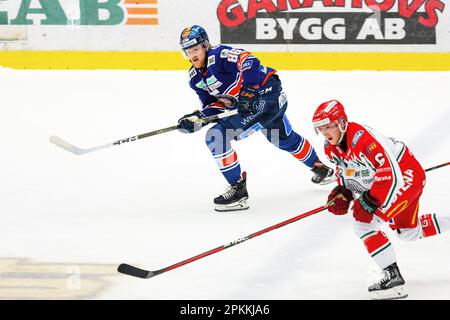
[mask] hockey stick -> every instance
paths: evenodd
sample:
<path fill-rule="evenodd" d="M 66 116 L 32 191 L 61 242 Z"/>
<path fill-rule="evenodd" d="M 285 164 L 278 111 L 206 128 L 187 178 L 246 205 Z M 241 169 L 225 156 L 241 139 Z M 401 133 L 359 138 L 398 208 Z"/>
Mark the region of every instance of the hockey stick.
<path fill-rule="evenodd" d="M 302 219 L 325 210 L 334 200 L 331 200 L 328 204 L 315 209 L 279 223 L 256 232 L 244 237 L 238 239 L 221 246 L 205 252 L 195 256 L 162 269 L 154 271 L 149 271 L 142 269 L 136 267 L 128 264 L 120 264 L 118 268 L 118 272 L 128 275 L 140 278 L 147 279 L 174 269 L 208 256 L 229 248 L 236 245 L 256 237 L 273 230 Z"/>
<path fill-rule="evenodd" d="M 432 167 L 429 168 L 424 170 L 426 172 L 428 172 L 436 169 L 441 168 L 445 166 L 450 165 L 450 162 L 446 162 L 448 163 L 443 163 L 443 164 Z"/>
<path fill-rule="evenodd" d="M 118 268 L 118 272 L 131 276 L 146 279 L 151 278 L 158 275 L 177 268 L 203 258 L 224 250 L 241 243 L 273 230 L 284 226 L 307 217 L 323 211 L 335 201 L 333 199 L 325 205 L 274 225 L 261 230 L 226 244 L 210 250 L 172 265 L 165 268 L 153 271 L 150 271 L 127 264 L 120 264 Z M 446 163 L 425 169 L 425 173 L 449 165 L 450 165 L 450 161 Z"/>
<path fill-rule="evenodd" d="M 77 155 L 81 155 L 92 152 L 115 146 L 121 145 L 125 143 L 132 142 L 145 138 L 157 135 L 176 130 L 178 127 L 178 125 L 174 125 L 169 127 L 149 132 L 115 141 L 114 142 L 85 149 L 80 148 L 73 145 L 61 138 L 57 136 L 53 135 L 49 138 L 50 142 L 59 147 L 65 150 Z M 238 110 L 231 110 L 233 111 L 226 112 L 219 114 L 203 118 L 198 120 L 199 123 L 209 122 L 214 121 L 237 114 Z"/>

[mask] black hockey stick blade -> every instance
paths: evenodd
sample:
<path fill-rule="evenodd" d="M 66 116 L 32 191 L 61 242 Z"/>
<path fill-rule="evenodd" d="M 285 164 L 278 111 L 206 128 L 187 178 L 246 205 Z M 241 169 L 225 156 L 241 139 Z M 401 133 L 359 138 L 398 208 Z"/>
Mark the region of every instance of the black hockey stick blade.
<path fill-rule="evenodd" d="M 118 272 L 121 273 L 131 276 L 144 279 L 148 279 L 158 274 L 157 273 L 150 271 L 149 271 L 132 266 L 128 264 L 120 264 L 118 268 Z"/>

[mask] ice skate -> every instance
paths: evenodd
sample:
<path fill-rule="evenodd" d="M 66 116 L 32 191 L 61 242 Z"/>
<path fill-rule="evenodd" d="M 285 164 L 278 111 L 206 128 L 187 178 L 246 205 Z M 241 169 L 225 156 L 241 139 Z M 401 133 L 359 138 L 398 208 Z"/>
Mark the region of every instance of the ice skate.
<path fill-rule="evenodd" d="M 399 271 L 397 264 L 394 263 L 384 269 L 384 277 L 379 281 L 368 288 L 369 294 L 371 299 L 376 300 L 384 300 L 399 299 L 404 298 L 408 296 L 405 286 L 405 282 Z"/>
<path fill-rule="evenodd" d="M 316 160 L 311 170 L 314 174 L 311 180 L 313 183 L 322 185 L 326 185 L 336 181 L 336 178 L 334 174 L 334 170 L 333 169 L 328 167 L 319 160 Z"/>
<path fill-rule="evenodd" d="M 248 193 L 246 187 L 246 172 L 243 172 L 241 177 L 235 185 L 232 185 L 227 188 L 224 193 L 214 199 L 215 210 L 221 212 L 243 210 L 250 208 L 247 202 L 248 198 Z"/>

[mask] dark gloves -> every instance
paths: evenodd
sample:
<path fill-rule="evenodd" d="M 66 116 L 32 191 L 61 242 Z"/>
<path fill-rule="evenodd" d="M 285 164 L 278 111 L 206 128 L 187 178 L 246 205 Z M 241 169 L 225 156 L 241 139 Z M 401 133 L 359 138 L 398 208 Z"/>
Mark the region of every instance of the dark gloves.
<path fill-rule="evenodd" d="M 243 87 L 240 92 L 239 95 L 239 99 L 237 104 L 238 114 L 242 117 L 246 117 L 253 114 L 257 112 L 255 104 L 259 98 L 260 94 L 259 95 L 258 89 L 254 89 L 250 87 Z"/>
<path fill-rule="evenodd" d="M 178 130 L 184 133 L 191 133 L 195 132 L 199 130 L 205 125 L 208 123 L 206 123 L 198 120 L 203 118 L 206 116 L 200 111 L 197 110 L 192 113 L 188 114 L 187 114 L 182 117 L 178 120 Z"/>
<path fill-rule="evenodd" d="M 376 200 L 371 197 L 369 192 L 367 191 L 362 193 L 360 197 L 354 202 L 353 211 L 353 215 L 355 219 L 360 222 L 366 223 L 370 223 L 373 218 L 373 213 L 378 209 L 379 205 Z"/>
<path fill-rule="evenodd" d="M 338 185 L 331 192 L 328 197 L 327 204 L 334 199 L 333 203 L 328 206 L 328 211 L 336 215 L 343 215 L 347 213 L 351 202 L 354 198 L 352 192 L 348 189 L 342 186 Z"/>

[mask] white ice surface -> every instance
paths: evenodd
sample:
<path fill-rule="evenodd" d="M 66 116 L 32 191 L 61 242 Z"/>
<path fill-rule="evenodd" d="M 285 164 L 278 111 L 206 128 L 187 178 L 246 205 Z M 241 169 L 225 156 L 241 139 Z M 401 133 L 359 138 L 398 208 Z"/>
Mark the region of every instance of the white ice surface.
<path fill-rule="evenodd" d="M 187 84 L 188 72 L 134 71 L 21 71 L 0 69 L 0 135 L 2 139 L 0 162 L 0 259 L 24 259 L 31 263 L 78 265 L 83 264 L 106 265 L 111 272 L 100 290 L 80 297 L 93 299 L 367 299 L 367 272 L 373 267 L 362 243 L 353 233 L 350 215 L 339 217 L 323 212 L 151 279 L 141 280 L 113 273 L 116 266 L 124 261 L 153 271 L 165 267 L 320 206 L 324 203 L 331 186 L 320 187 L 310 184 L 311 173 L 290 155 L 273 147 L 258 133 L 234 145 L 243 168 L 247 172 L 251 210 L 235 213 L 215 213 L 211 200 L 226 188 L 226 184 L 204 143 L 204 131 L 190 135 L 173 132 L 81 156 L 73 155 L 49 143 L 48 137 L 55 134 L 84 149 L 175 124 L 178 118 L 198 107 L 197 97 Z M 321 102 L 335 98 L 344 102 L 351 120 L 369 125 L 386 135 L 398 138 L 407 143 L 425 168 L 449 161 L 450 73 L 338 72 L 306 72 L 280 71 L 280 75 L 289 100 L 288 115 L 295 130 L 307 138 L 323 156 L 322 139 L 314 134 L 310 121 L 316 106 Z M 387 229 L 397 253 L 399 265 L 407 282 L 410 299 L 450 299 L 450 238 L 448 234 L 412 243 L 401 242 Z M 450 171 L 449 167 L 429 172 L 427 185 L 421 201 L 421 213 L 435 213 L 450 216 L 448 203 Z M 27 278 L 26 272 L 13 277 L 0 271 L 0 298 L 8 298 L 18 285 L 25 291 L 34 281 L 21 285 L 21 278 Z M 32 290 L 23 297 L 34 297 Z M 86 279 L 81 272 L 81 287 Z"/>

